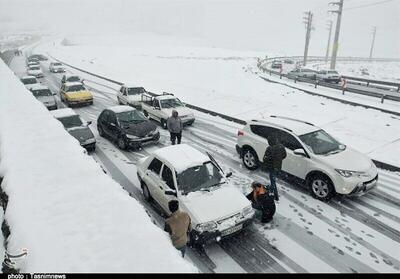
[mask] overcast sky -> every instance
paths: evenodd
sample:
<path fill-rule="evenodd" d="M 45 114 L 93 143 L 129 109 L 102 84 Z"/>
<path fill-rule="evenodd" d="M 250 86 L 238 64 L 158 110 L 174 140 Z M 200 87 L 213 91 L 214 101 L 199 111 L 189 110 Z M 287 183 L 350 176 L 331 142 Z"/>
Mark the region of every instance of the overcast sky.
<path fill-rule="evenodd" d="M 315 30 L 311 36 L 310 55 L 325 55 L 328 35 L 326 24 L 329 19 L 336 21 L 336 17 L 327 13 L 329 0 L 0 0 L 0 34 L 8 34 L 25 32 L 71 34 L 101 34 L 108 35 L 121 33 L 133 35 L 138 32 L 149 32 L 180 37 L 195 37 L 209 45 L 234 49 L 275 51 L 282 53 L 302 55 L 304 48 L 305 28 L 302 22 L 303 12 L 310 10 L 314 12 L 314 22 Z M 372 26 L 378 26 L 374 57 L 400 57 L 400 0 L 345 0 L 341 35 L 339 55 L 368 56 L 372 37 Z M 379 4 L 367 6 L 375 3 Z"/>

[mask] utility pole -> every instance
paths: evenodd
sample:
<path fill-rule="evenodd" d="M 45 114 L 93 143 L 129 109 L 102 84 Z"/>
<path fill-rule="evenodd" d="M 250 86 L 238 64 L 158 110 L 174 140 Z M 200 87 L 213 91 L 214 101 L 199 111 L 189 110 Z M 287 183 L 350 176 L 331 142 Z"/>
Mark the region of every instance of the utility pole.
<path fill-rule="evenodd" d="M 304 54 L 303 65 L 306 66 L 307 62 L 308 52 L 309 46 L 312 27 L 312 23 L 313 15 L 310 10 L 309 12 L 305 12 L 306 17 L 303 17 L 303 22 L 306 26 L 306 36 Z"/>
<path fill-rule="evenodd" d="M 371 47 L 370 52 L 369 60 L 370 59 L 371 61 L 373 52 L 374 47 L 376 34 L 377 28 L 375 25 L 373 28 L 372 34 L 373 34 Z"/>
<path fill-rule="evenodd" d="M 325 63 L 327 63 L 329 58 L 330 46 L 331 40 L 331 36 L 333 24 L 333 21 L 331 20 L 329 20 L 328 24 L 330 24 L 326 27 L 328 27 L 329 32 L 327 48 L 326 52 Z"/>
<path fill-rule="evenodd" d="M 331 61 L 330 69 L 334 70 L 336 66 L 336 61 L 338 52 L 339 44 L 339 40 L 341 21 L 342 17 L 343 7 L 344 0 L 340 0 L 339 2 L 332 2 L 328 4 L 332 5 L 336 5 L 338 6 L 338 10 L 333 10 L 328 12 L 335 13 L 337 13 L 337 20 L 335 34 L 333 48 L 332 56 Z"/>

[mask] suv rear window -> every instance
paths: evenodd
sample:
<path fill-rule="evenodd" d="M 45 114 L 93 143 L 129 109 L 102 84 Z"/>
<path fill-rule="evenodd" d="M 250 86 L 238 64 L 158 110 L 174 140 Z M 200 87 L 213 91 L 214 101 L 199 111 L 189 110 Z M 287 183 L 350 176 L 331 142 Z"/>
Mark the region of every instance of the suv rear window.
<path fill-rule="evenodd" d="M 278 130 L 274 128 L 270 127 L 268 127 L 260 125 L 250 125 L 250 128 L 253 133 L 266 139 L 268 138 L 268 136 L 275 132 L 279 131 Z"/>
<path fill-rule="evenodd" d="M 158 175 L 160 174 L 161 166 L 162 166 L 162 162 L 156 158 L 154 158 L 150 164 L 148 168 L 148 169 L 152 171 Z"/>

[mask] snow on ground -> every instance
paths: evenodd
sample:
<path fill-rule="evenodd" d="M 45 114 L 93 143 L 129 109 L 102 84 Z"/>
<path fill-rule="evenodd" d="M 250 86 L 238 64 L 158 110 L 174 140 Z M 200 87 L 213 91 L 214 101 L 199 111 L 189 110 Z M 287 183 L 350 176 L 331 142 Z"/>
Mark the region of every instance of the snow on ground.
<path fill-rule="evenodd" d="M 80 41 L 79 37 L 75 37 L 72 44 L 58 44 L 61 40 L 44 42 L 35 49 L 35 53 L 48 53 L 73 65 L 122 82 L 134 82 L 140 84 L 150 91 L 160 93 L 164 91 L 173 93 L 185 102 L 243 119 L 248 119 L 273 114 L 297 118 L 312 122 L 322 127 L 344 143 L 350 145 L 375 159 L 391 164 L 400 166 L 400 148 L 398 148 L 400 131 L 399 118 L 379 111 L 344 104 L 318 96 L 311 96 L 298 90 L 292 89 L 285 86 L 266 82 L 248 70 L 250 66 L 255 68 L 256 60 L 251 53 L 244 52 L 241 56 L 237 51 L 228 50 L 224 53 L 219 49 L 200 47 L 177 47 L 169 45 L 165 47 L 159 44 L 153 45 L 147 42 L 141 43 L 140 39 L 132 39 L 132 46 L 111 44 L 104 37 L 102 46 L 90 42 L 90 37 L 86 37 Z M 391 108 L 396 105 L 388 103 Z"/>
<path fill-rule="evenodd" d="M 28 257 L 21 271 L 30 273 L 44 272 L 197 272 L 196 268 L 180 257 L 180 253 L 172 246 L 168 235 L 152 223 L 142 206 L 126 192 L 111 178 L 102 172 L 100 166 L 78 145 L 76 140 L 67 133 L 60 122 L 53 118 L 46 108 L 36 100 L 11 71 L 1 61 L 0 66 L 0 175 L 4 177 L 2 188 L 8 195 L 9 199 L 5 216 L 11 229 L 7 247 L 9 253 L 16 254 L 23 248 L 28 248 Z"/>
<path fill-rule="evenodd" d="M 371 62 L 355 62 L 347 61 L 349 62 L 342 61 L 338 61 L 336 68 L 340 74 L 349 76 L 386 81 L 400 83 L 400 62 L 379 62 L 375 61 Z M 312 68 L 318 69 L 329 68 L 329 66 L 324 63 L 316 63 L 312 65 Z"/>

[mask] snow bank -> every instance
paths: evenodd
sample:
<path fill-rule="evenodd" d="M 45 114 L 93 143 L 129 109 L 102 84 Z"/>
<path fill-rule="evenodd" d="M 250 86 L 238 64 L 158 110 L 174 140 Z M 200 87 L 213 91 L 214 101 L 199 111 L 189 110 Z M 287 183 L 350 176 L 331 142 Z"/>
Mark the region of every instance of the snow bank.
<path fill-rule="evenodd" d="M 92 158 L 86 154 L 77 141 L 66 132 L 61 123 L 52 117 L 45 107 L 32 96 L 6 66 L 0 61 L 0 176 L 4 177 L 1 187 L 8 195 L 9 199 L 5 217 L 11 229 L 7 247 L 10 253 L 20 252 L 22 248 L 28 248 L 28 256 L 21 270 L 29 273 L 40 272 L 197 272 L 197 269 L 180 257 L 180 253 L 173 248 L 168 235 L 152 223 L 142 206 L 125 192 L 116 182 L 106 175 Z"/>

